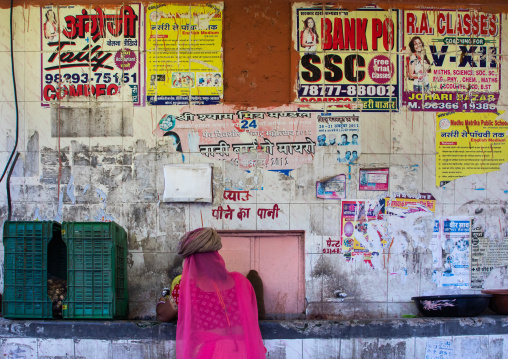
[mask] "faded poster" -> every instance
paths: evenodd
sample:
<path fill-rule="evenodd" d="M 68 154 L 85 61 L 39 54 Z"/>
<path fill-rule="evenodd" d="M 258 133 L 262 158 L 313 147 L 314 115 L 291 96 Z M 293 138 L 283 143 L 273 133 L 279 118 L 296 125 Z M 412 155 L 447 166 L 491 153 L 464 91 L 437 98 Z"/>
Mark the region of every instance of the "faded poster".
<path fill-rule="evenodd" d="M 471 289 L 483 289 L 485 281 L 489 276 L 493 269 L 508 265 L 508 238 L 505 238 L 500 241 L 492 241 L 484 237 L 484 231 L 479 228 L 473 228 L 471 232 Z"/>
<path fill-rule="evenodd" d="M 384 238 L 385 227 L 383 218 L 384 208 L 384 204 L 374 200 L 343 200 L 341 203 L 341 219 L 340 223 L 342 246 L 342 252 L 347 259 L 352 259 L 356 256 L 362 256 L 364 261 L 374 267 L 373 261 L 378 260 L 384 246 L 387 242 Z"/>
<path fill-rule="evenodd" d="M 451 287 L 470 288 L 470 236 L 471 222 L 468 217 L 446 217 L 441 219 L 442 223 L 441 230 L 441 246 L 443 250 L 442 271 L 435 271 L 435 280 L 440 287 Z"/>
<path fill-rule="evenodd" d="M 417 196 L 415 196 L 399 193 L 394 193 L 394 198 L 386 198 L 386 211 L 389 215 L 391 209 L 398 209 L 398 214 L 402 213 L 406 215 L 412 213 L 424 211 L 428 211 L 435 212 L 435 205 L 436 201 L 434 197 L 431 193 L 421 193 Z"/>
<path fill-rule="evenodd" d="M 370 191 L 388 191 L 389 187 L 389 168 L 374 168 L 370 169 L 359 169 L 359 190 Z"/>
<path fill-rule="evenodd" d="M 247 170 L 255 167 L 281 171 L 288 174 L 290 170 L 298 168 L 303 164 L 312 162 L 316 150 L 315 133 L 316 114 L 298 112 L 296 106 L 286 106 L 268 109 L 237 110 L 228 106 L 202 106 L 190 108 L 186 107 L 181 108 L 178 114 L 166 114 L 160 119 L 156 132 L 158 136 L 170 138 L 175 150 L 181 152 L 199 152 L 204 156 L 214 159 L 220 159 L 228 161 L 234 165 Z"/>
<path fill-rule="evenodd" d="M 348 115 L 336 116 L 330 113 L 324 114 L 322 114 L 317 116 L 317 140 L 318 146 L 332 146 L 336 150 L 337 162 L 351 164 L 361 155 L 360 130 L 360 119 L 358 115 Z"/>
<path fill-rule="evenodd" d="M 340 175 L 336 176 L 324 181 L 320 181 L 316 182 L 316 197 L 326 199 L 342 199 L 346 198 L 346 177 L 345 173 Z"/>

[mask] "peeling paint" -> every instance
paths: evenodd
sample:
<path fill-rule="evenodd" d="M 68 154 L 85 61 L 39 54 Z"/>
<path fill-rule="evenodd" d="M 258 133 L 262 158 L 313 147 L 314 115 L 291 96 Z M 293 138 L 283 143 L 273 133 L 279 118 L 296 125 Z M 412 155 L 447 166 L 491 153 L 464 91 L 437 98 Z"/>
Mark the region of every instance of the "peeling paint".
<path fill-rule="evenodd" d="M 75 191 L 74 182 L 74 177 L 71 175 L 69 182 L 67 186 L 67 190 L 66 192 L 72 203 L 73 204 L 77 203 L 76 202 L 76 199 L 74 195 L 74 189 Z"/>

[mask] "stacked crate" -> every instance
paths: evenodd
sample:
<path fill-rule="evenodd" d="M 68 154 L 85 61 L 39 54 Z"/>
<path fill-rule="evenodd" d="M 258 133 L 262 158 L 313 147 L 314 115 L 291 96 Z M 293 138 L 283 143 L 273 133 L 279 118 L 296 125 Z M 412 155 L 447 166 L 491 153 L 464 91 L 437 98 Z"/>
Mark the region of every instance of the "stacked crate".
<path fill-rule="evenodd" d="M 125 230 L 114 222 L 62 222 L 62 237 L 67 246 L 67 273 L 68 281 L 67 296 L 63 304 L 63 318 L 76 319 L 102 319 L 125 318 L 128 313 L 127 271 L 126 265 L 127 249 L 127 236 Z"/>
<path fill-rule="evenodd" d="M 126 265 L 127 251 L 127 236 L 125 230 L 114 222 L 63 222 L 61 226 L 58 222 L 15 222 L 7 221 L 4 225 L 4 256 L 5 276 L 3 306 L 3 313 L 6 318 L 53 318 L 52 302 L 48 295 L 48 273 L 67 280 L 67 295 L 62 304 L 63 319 L 102 319 L 125 318 L 128 314 L 127 269 Z"/>
<path fill-rule="evenodd" d="M 61 237 L 61 225 L 57 222 L 44 221 L 40 222 L 20 221 L 5 221 L 3 231 L 4 257 L 4 282 L 3 315 L 7 318 L 53 318 L 52 303 L 47 294 L 48 288 L 48 246 L 52 239 L 57 240 Z M 52 265 L 53 274 L 66 278 L 65 265 L 65 252 L 61 257 L 61 265 Z"/>

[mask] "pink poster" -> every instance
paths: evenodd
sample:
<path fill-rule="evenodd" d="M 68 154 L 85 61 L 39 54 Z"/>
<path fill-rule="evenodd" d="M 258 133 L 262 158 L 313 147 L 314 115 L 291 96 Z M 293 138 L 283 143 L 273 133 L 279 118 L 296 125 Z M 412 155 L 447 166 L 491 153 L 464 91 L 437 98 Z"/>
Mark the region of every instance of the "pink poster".
<path fill-rule="evenodd" d="M 360 177 L 359 186 L 359 190 L 372 191 L 388 191 L 389 172 L 389 168 L 378 168 L 374 169 L 360 169 L 359 179 Z"/>

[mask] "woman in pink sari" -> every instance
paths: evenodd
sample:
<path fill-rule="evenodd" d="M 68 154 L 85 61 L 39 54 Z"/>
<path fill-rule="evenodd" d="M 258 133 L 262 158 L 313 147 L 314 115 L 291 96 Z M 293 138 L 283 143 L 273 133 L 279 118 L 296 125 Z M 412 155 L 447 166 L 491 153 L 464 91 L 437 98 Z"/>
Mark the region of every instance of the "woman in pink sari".
<path fill-rule="evenodd" d="M 213 228 L 201 228 L 185 234 L 180 241 L 178 254 L 185 258 L 180 290 L 176 343 L 176 355 L 178 359 L 202 359 L 206 358 L 237 359 L 251 359 L 265 358 L 266 349 L 263 344 L 258 323 L 257 305 L 254 291 L 249 281 L 242 274 L 235 272 L 228 272 L 223 259 L 217 251 L 222 247 L 220 237 Z"/>

